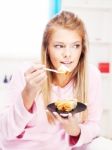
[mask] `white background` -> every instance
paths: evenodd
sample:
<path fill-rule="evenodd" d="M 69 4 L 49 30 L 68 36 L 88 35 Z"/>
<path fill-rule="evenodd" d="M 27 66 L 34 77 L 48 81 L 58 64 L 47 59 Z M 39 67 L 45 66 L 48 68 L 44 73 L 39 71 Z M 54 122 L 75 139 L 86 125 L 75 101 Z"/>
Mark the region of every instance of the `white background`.
<path fill-rule="evenodd" d="M 49 0 L 0 0 L 0 58 L 30 58 L 39 57 L 40 53 L 41 41 L 43 30 L 47 21 L 48 21 L 49 15 Z"/>
<path fill-rule="evenodd" d="M 80 17 L 84 21 L 89 37 L 89 42 L 90 46 L 88 52 L 89 50 L 89 62 L 93 64 L 94 64 L 97 68 L 99 63 L 103 63 L 108 62 L 110 65 L 110 72 L 106 73 L 101 73 L 102 85 L 102 95 L 103 113 L 101 122 L 102 128 L 102 132 L 101 134 L 106 137 L 112 139 L 112 113 L 112 0 L 66 0 L 62 0 L 62 5 L 63 9 L 69 10 L 72 11 Z M 95 81 L 96 83 L 97 85 L 97 81 Z"/>

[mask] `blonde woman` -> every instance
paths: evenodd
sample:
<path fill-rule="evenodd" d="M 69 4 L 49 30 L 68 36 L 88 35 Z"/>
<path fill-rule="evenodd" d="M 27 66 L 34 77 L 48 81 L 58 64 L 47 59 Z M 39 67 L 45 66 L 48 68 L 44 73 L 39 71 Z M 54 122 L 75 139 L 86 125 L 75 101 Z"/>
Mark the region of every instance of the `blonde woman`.
<path fill-rule="evenodd" d="M 24 64 L 20 71 L 13 76 L 9 86 L 10 90 L 7 101 L 7 106 L 3 110 L 0 115 L 0 136 L 4 150 L 61 150 L 68 150 L 83 149 L 87 147 L 92 140 L 99 136 L 100 130 L 99 124 L 101 113 L 101 93 L 100 74 L 98 70 L 94 67 L 87 64 L 87 57 L 88 47 L 87 36 L 85 28 L 83 22 L 74 14 L 72 12 L 62 11 L 62 12 L 50 20 L 47 25 L 43 36 L 42 49 L 42 59 L 41 63 L 29 63 Z M 52 113 L 47 109 L 47 105 L 58 100 L 67 100 L 71 99 L 74 100 L 74 99 L 87 105 L 86 111 L 73 115 L 69 113 L 68 119 L 64 119 L 56 112 Z M 70 71 L 66 73 L 61 73 L 51 72 L 45 69 L 48 68 L 57 70 L 62 65 L 66 66 Z"/>

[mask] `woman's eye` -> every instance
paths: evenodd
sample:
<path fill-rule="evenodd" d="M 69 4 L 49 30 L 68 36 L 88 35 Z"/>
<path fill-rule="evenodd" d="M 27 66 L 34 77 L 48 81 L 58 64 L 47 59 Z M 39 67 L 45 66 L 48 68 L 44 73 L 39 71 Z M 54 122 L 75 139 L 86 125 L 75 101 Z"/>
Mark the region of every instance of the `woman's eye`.
<path fill-rule="evenodd" d="M 59 49 L 60 48 L 64 48 L 64 46 L 62 45 L 54 45 L 55 48 Z"/>
<path fill-rule="evenodd" d="M 80 46 L 80 44 L 77 44 L 72 47 L 76 48 L 79 48 Z"/>

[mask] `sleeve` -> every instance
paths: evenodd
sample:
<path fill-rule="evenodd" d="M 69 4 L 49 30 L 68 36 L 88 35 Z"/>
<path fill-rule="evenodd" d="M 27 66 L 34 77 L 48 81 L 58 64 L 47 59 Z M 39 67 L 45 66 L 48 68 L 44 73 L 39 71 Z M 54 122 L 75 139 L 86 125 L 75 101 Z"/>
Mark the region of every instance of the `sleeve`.
<path fill-rule="evenodd" d="M 81 131 L 81 133 L 79 137 L 74 137 L 74 141 L 73 142 L 73 138 L 72 136 L 72 141 L 70 141 L 71 137 L 68 135 L 66 135 L 67 140 L 68 138 L 69 144 L 72 148 L 77 147 L 83 146 L 82 145 L 90 142 L 96 137 L 100 135 L 100 121 L 102 113 L 102 109 L 101 94 L 101 75 L 99 71 L 95 68 L 94 67 L 91 71 L 90 69 L 89 78 L 89 87 L 88 92 L 89 96 L 88 105 L 88 118 L 86 122 L 82 123 L 80 123 L 80 126 L 79 124 Z"/>
<path fill-rule="evenodd" d="M 78 136 L 69 136 L 69 143 L 71 146 L 75 145 L 78 141 L 80 137 L 80 133 Z"/>
<path fill-rule="evenodd" d="M 25 82 L 24 77 L 24 73 L 20 72 L 18 72 L 13 75 L 11 80 L 4 95 L 5 95 L 2 100 L 2 108 L 0 108 L 0 137 L 8 139 L 11 139 L 19 135 L 24 129 L 27 124 L 32 118 L 34 115 L 33 111 L 32 113 L 26 110 L 25 106 L 24 108 L 23 100 L 21 94 L 22 89 L 24 88 Z"/>

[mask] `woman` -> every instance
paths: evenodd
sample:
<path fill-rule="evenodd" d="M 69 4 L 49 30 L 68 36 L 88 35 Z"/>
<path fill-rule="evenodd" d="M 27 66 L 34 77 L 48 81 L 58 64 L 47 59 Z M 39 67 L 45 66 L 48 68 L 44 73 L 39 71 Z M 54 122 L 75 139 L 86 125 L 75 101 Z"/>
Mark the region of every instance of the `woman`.
<path fill-rule="evenodd" d="M 9 86 L 11 91 L 8 96 L 7 105 L 1 114 L 0 119 L 0 135 L 3 147 L 8 150 L 56 150 L 56 149 L 60 150 L 87 149 L 90 142 L 94 139 L 99 136 L 100 130 L 99 124 L 101 113 L 101 93 L 100 74 L 98 70 L 94 67 L 87 64 L 87 36 L 85 28 L 83 23 L 75 14 L 66 11 L 62 11 L 62 12 L 50 20 L 47 25 L 44 33 L 42 45 L 42 63 L 37 63 L 25 64 L 19 72 L 13 76 Z M 60 100 L 67 99 L 76 99 L 80 102 L 87 104 L 87 110 L 81 113 L 73 115 L 69 113 L 68 119 L 64 119 L 56 112 L 52 113 L 47 110 L 47 105 L 60 99 Z M 48 68 L 57 70 L 62 64 L 66 66 L 70 71 L 65 74 L 51 72 L 45 70 Z"/>

